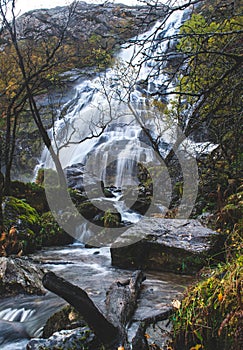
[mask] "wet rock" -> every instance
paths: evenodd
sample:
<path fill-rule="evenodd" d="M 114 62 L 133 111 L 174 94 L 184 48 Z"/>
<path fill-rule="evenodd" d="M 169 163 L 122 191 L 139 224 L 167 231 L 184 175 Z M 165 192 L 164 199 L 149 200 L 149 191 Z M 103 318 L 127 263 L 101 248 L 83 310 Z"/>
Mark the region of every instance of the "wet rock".
<path fill-rule="evenodd" d="M 85 168 L 84 164 L 78 163 L 72 165 L 65 168 L 65 172 L 67 180 L 68 187 L 78 190 L 83 191 L 92 191 L 93 188 L 98 188 L 96 187 L 101 186 L 100 181 L 99 177 L 98 179 L 94 174 L 89 174 Z"/>
<path fill-rule="evenodd" d="M 80 163 L 79 163 L 67 167 L 65 170 L 65 175 L 66 173 L 68 187 L 75 189 L 83 190 L 83 179 L 84 165 Z"/>
<path fill-rule="evenodd" d="M 46 339 L 32 339 L 27 345 L 26 350 L 37 350 L 46 349 L 53 350 L 58 349 L 62 350 L 75 349 L 85 349 L 87 348 L 91 350 L 96 350 L 99 348 L 96 340 L 93 334 L 88 327 L 84 327 L 71 330 L 63 330 L 59 332 L 54 333 L 50 338 Z"/>
<path fill-rule="evenodd" d="M 131 210 L 139 213 L 140 214 L 145 215 L 145 214 L 149 208 L 150 210 L 151 204 L 151 198 L 149 197 L 146 197 L 142 198 L 138 198 L 135 202 L 130 208 Z"/>
<path fill-rule="evenodd" d="M 222 235 L 203 226 L 197 220 L 153 218 L 146 218 L 123 233 L 114 243 L 111 249 L 112 265 L 124 268 L 139 268 L 152 270 L 167 271 L 176 273 L 193 274 L 200 270 L 207 260 L 213 256 L 220 258 L 220 253 L 223 249 L 224 239 Z"/>
<path fill-rule="evenodd" d="M 57 222 L 54 217 L 52 213 L 53 212 L 47 212 L 42 215 L 40 221 L 41 219 L 41 226 L 40 237 L 42 246 L 62 246 L 73 243 L 73 237 L 71 236 L 62 229 Z"/>
<path fill-rule="evenodd" d="M 41 213 L 49 211 L 49 209 L 45 194 L 45 190 L 44 187 L 39 185 L 35 183 L 26 183 L 19 181 L 13 181 L 11 184 L 11 195 L 16 198 L 23 200 L 24 200 L 33 208 L 40 214 Z"/>
<path fill-rule="evenodd" d="M 103 189 L 103 193 L 106 198 L 114 198 L 115 196 L 112 191 L 112 189 L 108 187 L 104 187 Z"/>
<path fill-rule="evenodd" d="M 69 330 L 81 327 L 87 326 L 87 325 L 81 316 L 72 306 L 68 305 L 59 310 L 49 318 L 46 323 L 43 330 L 43 336 L 45 339 L 51 337 L 53 334 L 62 330 Z"/>
<path fill-rule="evenodd" d="M 96 223 L 99 221 L 100 221 L 104 214 L 104 211 L 99 208 L 89 201 L 85 201 L 78 206 L 78 210 L 83 217 L 89 221 L 93 221 L 93 219 Z"/>
<path fill-rule="evenodd" d="M 19 293 L 36 294 L 40 295 L 46 292 L 42 285 L 42 278 L 44 274 L 43 270 L 39 268 L 36 264 L 32 263 L 29 259 L 24 258 L 0 257 L 0 295 L 5 296 L 14 295 Z"/>

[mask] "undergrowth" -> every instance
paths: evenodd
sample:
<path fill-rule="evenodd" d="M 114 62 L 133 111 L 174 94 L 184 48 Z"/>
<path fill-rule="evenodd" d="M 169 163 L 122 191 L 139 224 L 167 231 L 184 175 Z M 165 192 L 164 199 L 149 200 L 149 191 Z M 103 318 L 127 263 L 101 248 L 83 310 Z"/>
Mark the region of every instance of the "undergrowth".
<path fill-rule="evenodd" d="M 205 349 L 209 350 L 213 349 L 228 350 L 239 350 L 243 348 L 243 311 L 242 288 L 243 262 L 243 257 L 242 255 L 230 262 L 219 266 L 209 272 L 207 278 L 191 286 L 188 290 L 179 308 L 173 316 L 172 320 L 174 328 L 174 338 L 173 349 L 179 350 L 188 349 Z"/>

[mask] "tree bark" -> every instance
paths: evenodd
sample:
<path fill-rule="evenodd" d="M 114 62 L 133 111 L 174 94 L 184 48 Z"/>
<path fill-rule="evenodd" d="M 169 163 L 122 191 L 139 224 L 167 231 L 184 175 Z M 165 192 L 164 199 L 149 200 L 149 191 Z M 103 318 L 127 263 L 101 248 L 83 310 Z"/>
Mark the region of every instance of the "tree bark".
<path fill-rule="evenodd" d="M 3 221 L 3 216 L 2 203 L 3 199 L 4 183 L 4 177 L 0 169 L 0 234 L 1 234 L 4 228 Z"/>
<path fill-rule="evenodd" d="M 137 299 L 141 288 L 142 282 L 146 279 L 142 271 L 135 271 L 131 278 L 125 281 L 117 281 L 113 283 L 107 293 L 106 300 L 107 319 L 113 324 L 119 328 L 121 336 L 120 345 L 127 346 L 127 336 L 126 327 L 130 322 L 136 308 L 137 304 Z"/>
<path fill-rule="evenodd" d="M 132 341 L 132 350 L 148 350 L 148 343 L 146 338 L 144 335 L 147 328 L 150 324 L 154 324 L 160 321 L 166 320 L 171 316 L 173 312 L 173 308 L 172 307 L 167 310 L 163 311 L 160 313 L 154 316 L 150 316 L 145 318 L 146 319 L 141 320 L 135 336 Z"/>
<path fill-rule="evenodd" d="M 137 303 L 137 299 L 142 283 L 145 279 L 144 274 L 140 271 L 136 271 L 131 278 L 124 281 L 117 281 L 113 283 L 107 293 L 106 300 L 107 317 L 112 319 L 111 321 L 119 326 L 127 324 L 130 320 L 135 310 Z"/>

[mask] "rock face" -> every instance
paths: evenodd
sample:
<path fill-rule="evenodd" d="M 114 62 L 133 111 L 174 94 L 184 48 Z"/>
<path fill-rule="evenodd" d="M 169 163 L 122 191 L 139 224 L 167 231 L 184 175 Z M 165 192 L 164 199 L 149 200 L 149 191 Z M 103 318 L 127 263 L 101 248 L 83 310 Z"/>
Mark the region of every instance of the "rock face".
<path fill-rule="evenodd" d="M 198 271 L 206 262 L 214 254 L 222 251 L 224 241 L 222 236 L 216 232 L 201 225 L 199 221 L 195 220 L 172 219 L 154 218 L 146 218 L 126 231 L 116 240 L 111 249 L 112 265 L 124 268 L 138 268 L 164 271 L 168 271 L 176 273 L 193 274 Z"/>
<path fill-rule="evenodd" d="M 46 291 L 42 285 L 42 279 L 44 272 L 36 265 L 27 259 L 23 258 L 0 257 L 0 295 L 5 296 L 14 295 L 19 293 L 36 294 L 45 294 Z"/>
<path fill-rule="evenodd" d="M 165 14 L 166 7 L 162 6 L 159 8 L 154 9 L 147 6 L 127 6 L 123 4 L 114 4 L 107 2 L 103 4 L 90 4 L 79 1 L 76 6 L 70 23 L 68 27 L 68 34 L 73 40 L 83 38 L 84 41 L 94 33 L 103 36 L 111 36 L 119 42 L 123 39 L 127 39 L 145 30 L 160 16 Z M 35 31 L 46 30 L 52 34 L 56 34 L 63 24 L 69 14 L 68 6 L 61 7 L 59 6 L 55 8 L 35 10 L 26 13 L 19 17 L 17 23 L 19 32 L 24 36 L 28 36 Z"/>

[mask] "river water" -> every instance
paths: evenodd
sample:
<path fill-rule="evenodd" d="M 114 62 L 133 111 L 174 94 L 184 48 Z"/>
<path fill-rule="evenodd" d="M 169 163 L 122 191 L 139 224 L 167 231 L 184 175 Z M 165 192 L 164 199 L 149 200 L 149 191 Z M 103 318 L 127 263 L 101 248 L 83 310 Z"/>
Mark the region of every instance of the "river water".
<path fill-rule="evenodd" d="M 64 247 L 48 248 L 30 256 L 34 261 L 39 262 L 44 269 L 53 271 L 58 275 L 83 288 L 101 310 L 104 310 L 106 291 L 113 281 L 130 277 L 133 271 L 118 269 L 111 266 L 110 252 L 108 248 L 103 247 L 98 249 L 94 248 L 86 249 L 80 243 Z M 41 336 L 42 328 L 49 317 L 67 303 L 51 292 L 47 292 L 45 296 L 31 296 L 21 295 L 2 299 L 0 307 L 0 346 L 1 350 L 24 350 L 30 338 Z M 146 275 L 139 301 L 137 310 L 134 317 L 138 320 L 144 317 L 152 308 L 155 313 L 171 303 L 172 300 L 180 295 L 191 280 L 189 276 L 180 276 L 169 273 L 153 272 L 148 272 Z"/>

